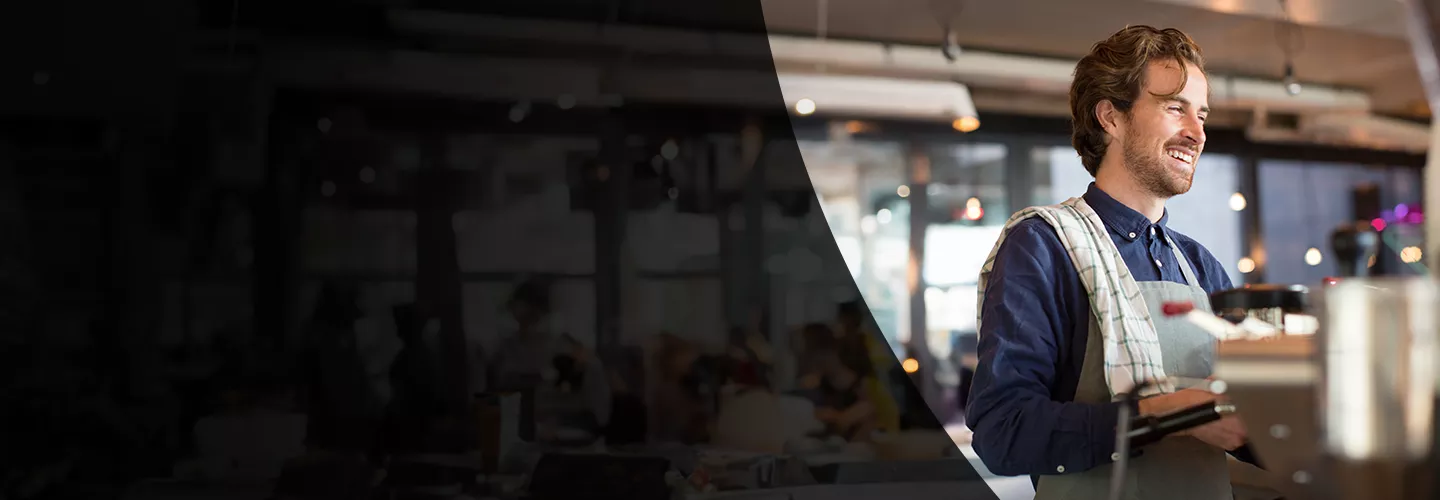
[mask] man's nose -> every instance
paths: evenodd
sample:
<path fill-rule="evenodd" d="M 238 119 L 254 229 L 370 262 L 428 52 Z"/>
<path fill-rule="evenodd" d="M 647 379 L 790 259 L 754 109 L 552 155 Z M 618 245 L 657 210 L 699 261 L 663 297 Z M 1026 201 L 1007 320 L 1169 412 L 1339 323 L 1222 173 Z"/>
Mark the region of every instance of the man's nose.
<path fill-rule="evenodd" d="M 1204 123 L 1198 117 L 1192 116 L 1186 120 L 1182 135 L 1197 147 L 1201 146 L 1205 143 L 1206 137 L 1204 129 Z"/>

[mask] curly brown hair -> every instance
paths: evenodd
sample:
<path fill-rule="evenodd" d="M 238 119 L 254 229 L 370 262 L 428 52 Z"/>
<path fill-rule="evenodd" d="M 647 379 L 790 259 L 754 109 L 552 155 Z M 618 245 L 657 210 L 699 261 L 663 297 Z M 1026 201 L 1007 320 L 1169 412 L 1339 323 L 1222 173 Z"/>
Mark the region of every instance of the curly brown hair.
<path fill-rule="evenodd" d="M 1126 27 L 1093 46 L 1089 54 L 1077 64 L 1069 96 L 1072 119 L 1072 144 L 1081 157 L 1083 165 L 1092 176 L 1096 175 L 1107 149 L 1107 134 L 1098 120 L 1096 106 L 1107 99 L 1119 110 L 1128 115 L 1140 92 L 1146 86 L 1145 75 L 1150 63 L 1173 59 L 1183 70 L 1187 62 L 1196 65 L 1204 75 L 1204 64 L 1201 49 L 1188 35 L 1175 28 L 1159 29 L 1151 26 L 1137 25 Z M 1154 94 L 1162 98 L 1172 98 L 1184 89 L 1188 78 L 1188 70 L 1175 90 L 1167 94 Z"/>

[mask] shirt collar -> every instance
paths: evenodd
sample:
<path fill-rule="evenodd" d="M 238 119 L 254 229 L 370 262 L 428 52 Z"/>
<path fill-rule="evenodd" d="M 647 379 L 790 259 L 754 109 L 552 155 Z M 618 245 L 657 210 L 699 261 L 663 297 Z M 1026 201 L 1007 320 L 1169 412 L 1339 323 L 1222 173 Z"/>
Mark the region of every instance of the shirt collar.
<path fill-rule="evenodd" d="M 1168 219 L 1168 210 L 1162 214 L 1161 220 L 1152 224 L 1148 217 L 1121 203 L 1100 189 L 1092 182 L 1089 186 L 1083 198 L 1099 216 L 1109 230 L 1123 237 L 1128 241 L 1132 241 L 1146 232 L 1153 226 L 1159 226 L 1161 230 L 1165 230 Z"/>

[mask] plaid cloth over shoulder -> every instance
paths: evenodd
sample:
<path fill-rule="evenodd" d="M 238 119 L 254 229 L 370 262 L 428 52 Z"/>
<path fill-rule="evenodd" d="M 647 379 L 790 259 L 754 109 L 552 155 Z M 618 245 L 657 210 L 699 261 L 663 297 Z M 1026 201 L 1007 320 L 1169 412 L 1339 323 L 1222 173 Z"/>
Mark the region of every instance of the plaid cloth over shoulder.
<path fill-rule="evenodd" d="M 1141 396 L 1173 392 L 1173 384 L 1168 382 L 1164 373 L 1158 336 L 1139 288 L 1097 213 L 1083 199 L 1076 197 L 1056 205 L 1032 207 L 1019 211 L 1010 218 L 981 270 L 978 287 L 979 315 L 983 316 L 985 292 L 996 255 L 1009 230 L 1020 222 L 1033 217 L 1042 218 L 1055 228 L 1062 244 L 1066 248 L 1086 290 L 1092 314 L 1096 319 L 1104 338 L 1105 379 L 1113 397 L 1126 393 L 1145 381 L 1154 382 L 1141 390 Z M 977 328 L 984 317 L 977 319 Z"/>

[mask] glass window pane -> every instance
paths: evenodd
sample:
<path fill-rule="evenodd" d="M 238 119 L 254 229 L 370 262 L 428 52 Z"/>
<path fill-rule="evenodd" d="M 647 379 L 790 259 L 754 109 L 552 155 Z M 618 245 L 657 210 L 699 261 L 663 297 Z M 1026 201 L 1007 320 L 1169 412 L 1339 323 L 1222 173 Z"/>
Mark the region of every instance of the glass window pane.
<path fill-rule="evenodd" d="M 1173 198 L 1167 202 L 1168 222 L 1169 227 L 1195 240 L 1208 249 L 1228 272 L 1232 286 L 1244 284 L 1244 276 L 1239 270 L 1239 261 L 1244 256 L 1242 212 L 1233 210 L 1231 199 L 1239 190 L 1239 161 L 1233 156 L 1210 153 L 1202 155 L 1199 159 L 1191 188 L 1188 193 Z"/>
<path fill-rule="evenodd" d="M 680 213 L 664 209 L 646 212 L 630 212 L 627 216 L 628 228 L 625 235 L 630 260 L 639 272 L 714 271 L 719 270 L 719 218 L 713 215 Z"/>
<path fill-rule="evenodd" d="M 416 269 L 416 217 L 413 211 L 387 210 L 350 210 L 321 206 L 313 206 L 304 209 L 301 249 L 302 269 L 308 274 L 337 275 L 376 275 L 413 276 Z"/>
<path fill-rule="evenodd" d="M 1406 219 L 1408 207 L 1422 203 L 1420 175 L 1417 170 L 1342 164 L 1267 160 L 1260 164 L 1260 189 L 1263 197 L 1262 214 L 1266 259 L 1266 277 L 1269 282 L 1314 285 L 1326 277 L 1339 275 L 1339 266 L 1330 244 L 1330 234 L 1340 224 L 1354 220 L 1356 215 L 1351 193 L 1357 186 L 1373 183 L 1380 187 L 1382 217 L 1386 222 L 1385 241 L 1376 262 L 1385 261 L 1378 272 L 1390 274 L 1412 274 L 1419 271 L 1401 262 L 1400 253 L 1407 246 L 1423 247 L 1418 218 Z M 1310 248 L 1317 249 L 1322 258 L 1317 262 L 1306 258 Z"/>
<path fill-rule="evenodd" d="M 927 191 L 931 208 L 925 242 L 924 280 L 927 286 L 924 295 L 927 329 L 927 347 L 933 355 L 943 359 L 950 358 L 957 335 L 975 335 L 978 275 L 985 261 L 1002 231 L 1003 225 L 1012 213 L 1030 200 L 1018 200 L 1015 204 L 1008 198 L 1007 157 L 1010 152 L 1004 144 L 967 143 L 933 147 L 929 152 L 932 171 L 931 183 Z"/>
<path fill-rule="evenodd" d="M 664 332 L 693 341 L 707 350 L 722 349 L 725 343 L 730 325 L 724 314 L 723 286 L 720 277 L 675 279 L 635 279 L 626 296 L 623 333 L 626 337 L 620 340 L 625 345 L 646 345 L 654 336 Z"/>
<path fill-rule="evenodd" d="M 882 332 L 894 346 L 909 338 L 909 303 L 905 275 L 909 261 L 909 203 L 898 195 L 902 185 L 907 183 L 906 158 L 901 144 L 897 142 L 863 141 L 845 142 L 828 141 L 799 141 L 801 153 L 833 236 L 865 300 Z M 833 284 L 827 284 L 832 289 L 815 294 L 839 302 Z M 798 311 L 809 311 L 810 307 L 796 305 Z M 802 317 L 812 314 L 796 312 Z"/>
<path fill-rule="evenodd" d="M 594 271 L 594 245 L 574 245 L 574 241 L 594 241 L 594 218 L 591 212 L 572 209 L 572 193 L 569 178 L 583 161 L 598 156 L 599 144 L 595 138 L 552 136 L 495 136 L 473 135 L 453 137 L 448 143 L 445 165 L 456 169 L 472 171 L 482 181 L 464 189 L 473 199 L 466 201 L 465 206 L 485 208 L 460 212 L 453 217 L 461 270 L 468 272 L 535 272 L 573 274 L 586 274 Z"/>

